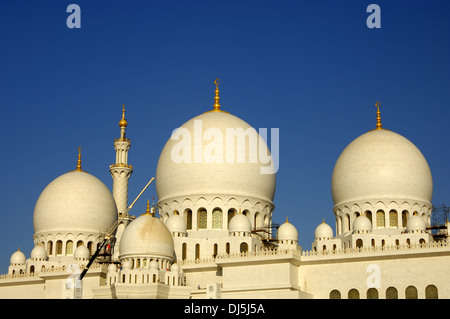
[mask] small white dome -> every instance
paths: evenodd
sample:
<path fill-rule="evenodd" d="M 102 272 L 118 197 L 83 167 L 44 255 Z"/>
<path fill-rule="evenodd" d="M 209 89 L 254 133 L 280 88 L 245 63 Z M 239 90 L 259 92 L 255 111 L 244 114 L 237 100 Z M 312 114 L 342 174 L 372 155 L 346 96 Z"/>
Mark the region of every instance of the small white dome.
<path fill-rule="evenodd" d="M 247 232 L 245 233 L 251 232 L 251 225 L 250 221 L 246 216 L 241 213 L 238 213 L 233 216 L 229 223 L 229 232 Z"/>
<path fill-rule="evenodd" d="M 353 225 L 353 230 L 356 231 L 368 231 L 372 230 L 372 225 L 370 221 L 366 216 L 360 215 L 354 220 Z"/>
<path fill-rule="evenodd" d="M 316 227 L 315 232 L 315 239 L 328 239 L 333 238 L 333 231 L 331 227 L 326 223 L 323 221 L 321 224 Z"/>
<path fill-rule="evenodd" d="M 21 265 L 25 264 L 26 260 L 26 258 L 23 252 L 19 251 L 21 250 L 19 249 L 13 253 L 10 258 L 10 264 L 13 265 Z"/>
<path fill-rule="evenodd" d="M 174 244 L 172 236 L 169 230 L 166 226 L 163 221 L 149 214 L 143 214 L 131 222 L 125 229 L 121 238 L 119 249 L 120 253 L 119 258 L 142 257 L 147 257 L 166 258 L 172 260 L 174 259 Z"/>
<path fill-rule="evenodd" d="M 42 245 L 37 244 L 32 250 L 30 256 L 32 259 L 37 260 L 46 260 L 47 258 L 47 253 L 45 249 Z"/>
<path fill-rule="evenodd" d="M 89 249 L 85 246 L 83 245 L 81 245 L 77 247 L 74 253 L 74 258 L 77 259 L 89 259 L 90 257 L 90 253 Z"/>
<path fill-rule="evenodd" d="M 180 233 L 186 233 L 186 223 L 182 217 L 177 213 L 175 213 L 167 219 L 165 223 L 165 224 L 167 227 L 171 232 Z"/>
<path fill-rule="evenodd" d="M 418 230 L 421 231 L 425 230 L 425 228 L 426 226 L 424 221 L 423 218 L 417 215 L 412 215 L 414 216 L 409 217 L 407 222 L 406 229 L 408 231 L 414 231 Z"/>
<path fill-rule="evenodd" d="M 281 225 L 278 229 L 277 236 L 279 241 L 288 240 L 298 241 L 298 232 L 295 226 L 290 223 L 286 220 L 286 222 Z"/>

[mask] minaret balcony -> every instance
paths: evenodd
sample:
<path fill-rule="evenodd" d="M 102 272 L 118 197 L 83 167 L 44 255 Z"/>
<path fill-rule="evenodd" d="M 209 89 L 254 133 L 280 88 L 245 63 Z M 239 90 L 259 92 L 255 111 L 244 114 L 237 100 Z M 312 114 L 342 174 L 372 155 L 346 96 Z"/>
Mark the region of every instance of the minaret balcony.
<path fill-rule="evenodd" d="M 110 165 L 110 169 L 116 167 L 125 168 L 123 167 L 128 168 L 132 170 L 133 169 L 132 165 L 121 163 L 115 163 L 117 164 L 112 164 Z"/>

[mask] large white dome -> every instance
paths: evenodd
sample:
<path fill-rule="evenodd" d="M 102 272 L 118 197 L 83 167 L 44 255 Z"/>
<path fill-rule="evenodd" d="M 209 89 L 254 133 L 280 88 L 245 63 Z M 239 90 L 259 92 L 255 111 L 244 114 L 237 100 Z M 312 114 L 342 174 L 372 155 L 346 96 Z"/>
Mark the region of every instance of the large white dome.
<path fill-rule="evenodd" d="M 60 176 L 51 182 L 43 191 L 39 197 L 35 206 L 33 219 L 35 235 L 40 233 L 75 232 L 98 233 L 107 231 L 113 224 L 117 218 L 117 209 L 113 196 L 107 187 L 97 178 L 83 171 L 73 171 Z"/>
<path fill-rule="evenodd" d="M 427 162 L 418 148 L 407 139 L 400 135 L 391 131 L 383 129 L 376 129 L 363 134 L 350 143 L 341 154 L 336 163 L 332 177 L 332 196 L 335 205 L 366 200 L 374 200 L 392 198 L 431 203 L 433 189 L 431 172 Z"/>
<path fill-rule="evenodd" d="M 260 135 L 256 133 L 253 141 L 256 148 L 252 150 L 251 144 L 248 140 L 240 146 L 237 139 L 227 139 L 227 133 L 236 132 L 242 136 L 246 132 L 253 130 L 249 124 L 237 117 L 222 111 L 213 111 L 202 114 L 188 121 L 175 131 L 172 137 L 178 137 L 178 139 L 169 139 L 161 153 L 157 166 L 156 179 L 156 188 L 159 201 L 163 201 L 180 196 L 205 195 L 224 195 L 249 197 L 272 202 L 274 197 L 276 180 L 275 173 L 271 174 L 261 173 L 271 165 L 262 161 L 260 154 L 270 154 L 268 147 Z M 182 158 L 187 148 L 181 151 L 182 145 L 187 145 L 191 154 L 185 158 L 188 162 Z M 238 157 L 245 154 L 243 163 Z M 190 140 L 185 137 L 190 136 Z M 231 152 L 235 156 L 230 156 Z"/>

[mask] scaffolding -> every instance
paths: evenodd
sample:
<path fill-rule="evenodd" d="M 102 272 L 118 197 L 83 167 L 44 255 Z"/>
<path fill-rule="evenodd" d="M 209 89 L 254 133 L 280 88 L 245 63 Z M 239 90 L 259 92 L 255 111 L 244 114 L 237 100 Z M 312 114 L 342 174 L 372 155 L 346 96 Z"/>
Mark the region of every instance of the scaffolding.
<path fill-rule="evenodd" d="M 261 239 L 266 247 L 267 248 L 276 248 L 278 244 L 277 236 L 277 232 L 280 225 L 276 223 L 272 223 L 269 225 L 265 225 L 251 230 L 251 234 L 255 234 L 262 238 Z"/>
<path fill-rule="evenodd" d="M 448 235 L 447 226 L 448 219 L 450 211 L 450 207 L 447 206 L 443 204 L 441 205 L 433 205 L 432 208 L 431 221 L 432 225 L 426 228 L 430 231 L 433 237 L 434 241 L 441 241 L 447 239 Z"/>

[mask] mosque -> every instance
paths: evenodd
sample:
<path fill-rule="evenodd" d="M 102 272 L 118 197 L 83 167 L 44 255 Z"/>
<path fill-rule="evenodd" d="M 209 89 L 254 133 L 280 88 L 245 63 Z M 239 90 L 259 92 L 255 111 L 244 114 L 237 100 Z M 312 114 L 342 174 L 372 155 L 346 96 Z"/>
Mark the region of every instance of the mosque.
<path fill-rule="evenodd" d="M 119 124 L 121 137 L 114 140 L 116 159 L 109 169 L 113 179 L 112 192 L 96 177 L 82 170 L 80 148 L 76 169 L 58 177 L 47 185 L 36 202 L 33 218 L 35 246 L 28 257 L 19 250 L 12 253 L 7 274 L 0 275 L 0 298 L 58 299 L 63 298 L 104 299 L 213 299 L 272 298 L 295 299 L 435 299 L 450 298 L 450 250 L 446 236 L 435 237 L 430 230 L 432 207 L 432 176 L 427 162 L 417 147 L 403 136 L 382 127 L 378 103 L 376 127 L 352 141 L 342 152 L 336 162 L 331 182 L 335 228 L 323 222 L 317 226 L 310 251 L 298 246 L 298 230 L 288 220 L 277 228 L 273 223 L 276 172 L 263 172 L 272 162 L 259 156 L 251 157 L 257 144 L 259 154 L 272 154 L 260 135 L 243 120 L 221 109 L 217 80 L 214 108 L 189 120 L 173 133 L 160 154 L 155 178 L 149 181 L 155 183 L 158 200 L 156 204 L 147 203 L 147 211 L 138 217 L 129 214 L 128 183 L 134 168 L 127 162 L 131 141 L 126 136 L 127 122 L 124 109 Z M 199 139 L 191 138 L 199 129 L 209 138 Z M 217 137 L 230 136 L 231 131 L 233 144 Z M 448 234 L 448 221 L 440 233 Z M 245 161 L 234 160 L 245 153 Z"/>

